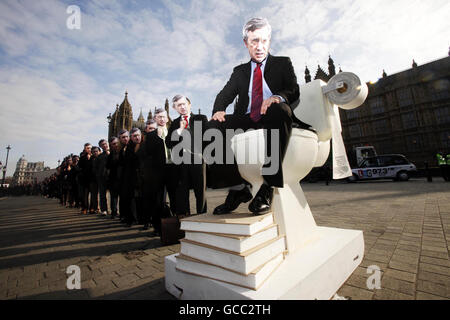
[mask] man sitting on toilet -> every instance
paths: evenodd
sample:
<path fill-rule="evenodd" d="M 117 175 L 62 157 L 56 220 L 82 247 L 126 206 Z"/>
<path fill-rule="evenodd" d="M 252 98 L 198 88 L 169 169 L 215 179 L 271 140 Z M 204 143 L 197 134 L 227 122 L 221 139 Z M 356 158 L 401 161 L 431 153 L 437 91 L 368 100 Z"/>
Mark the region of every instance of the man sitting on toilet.
<path fill-rule="evenodd" d="M 269 54 L 271 35 L 271 26 L 265 18 L 252 18 L 243 26 L 243 40 L 251 59 L 248 63 L 235 67 L 228 82 L 215 99 L 212 118 L 209 123 L 209 128 L 214 128 L 220 130 L 225 138 L 225 129 L 265 129 L 266 150 L 273 150 L 270 144 L 278 144 L 278 159 L 283 160 L 291 133 L 292 127 L 308 129 L 309 126 L 294 117 L 290 105 L 299 99 L 299 89 L 296 76 L 290 58 L 273 56 Z M 225 164 L 225 153 L 232 152 L 229 139 L 224 142 L 224 164 L 214 164 L 210 166 L 210 176 L 212 180 L 208 185 L 214 188 L 222 188 L 229 187 L 229 193 L 224 203 L 215 208 L 214 214 L 218 215 L 231 213 L 241 204 L 252 200 L 249 205 L 249 210 L 256 215 L 264 214 L 270 211 L 272 202 L 274 187 L 282 188 L 284 184 L 281 161 L 275 174 L 269 175 L 263 175 L 264 182 L 253 199 L 247 183 L 240 176 L 236 162 L 229 164 Z M 238 96 L 233 114 L 227 115 L 225 110 L 234 100 Z M 271 130 L 278 130 L 279 141 L 271 141 Z M 268 167 L 271 163 L 265 163 L 264 167 Z"/>

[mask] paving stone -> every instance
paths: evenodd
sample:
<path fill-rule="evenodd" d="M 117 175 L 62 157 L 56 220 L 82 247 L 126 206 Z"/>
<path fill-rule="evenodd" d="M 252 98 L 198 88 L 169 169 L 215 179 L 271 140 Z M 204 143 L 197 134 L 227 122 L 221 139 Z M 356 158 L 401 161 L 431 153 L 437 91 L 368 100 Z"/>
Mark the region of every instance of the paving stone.
<path fill-rule="evenodd" d="M 90 298 L 100 298 L 104 296 L 118 291 L 118 289 L 112 281 L 108 281 L 110 282 L 104 283 L 102 285 L 98 285 L 92 288 L 87 289 L 87 292 Z"/>
<path fill-rule="evenodd" d="M 389 268 L 385 271 L 384 276 L 387 276 L 392 277 L 397 279 L 406 281 L 414 283 L 416 280 L 416 274 Z"/>
<path fill-rule="evenodd" d="M 434 257 L 421 256 L 420 259 L 420 261 L 426 263 L 445 267 L 450 268 L 450 260 L 446 259 L 432 258 Z"/>
<path fill-rule="evenodd" d="M 135 282 L 140 279 L 136 274 L 127 274 L 127 275 L 120 277 L 115 278 L 112 280 L 115 285 L 119 288 L 123 288 L 131 285 Z"/>
<path fill-rule="evenodd" d="M 141 270 L 136 266 L 134 264 L 133 266 L 123 267 L 123 266 L 119 269 L 114 272 L 120 276 L 124 276 L 130 274 L 132 274 Z"/>
<path fill-rule="evenodd" d="M 418 266 L 416 265 L 418 264 L 410 264 L 396 261 L 391 259 L 388 265 L 388 268 L 394 269 L 402 271 L 406 271 L 412 273 L 417 273 Z"/>
<path fill-rule="evenodd" d="M 366 275 L 362 276 L 357 274 L 352 274 L 348 280 L 346 281 L 346 285 L 347 284 L 354 287 L 365 289 L 367 290 L 367 280 L 369 276 L 370 275 Z"/>
<path fill-rule="evenodd" d="M 386 288 L 402 293 L 412 296 L 414 296 L 415 292 L 415 284 L 411 282 L 406 281 L 397 279 L 389 276 L 383 276 L 381 282 L 381 284 L 382 288 Z"/>
<path fill-rule="evenodd" d="M 426 271 L 443 275 L 448 276 L 450 276 L 450 268 L 442 266 L 436 265 L 420 262 L 419 265 L 419 269 L 422 271 Z"/>
<path fill-rule="evenodd" d="M 173 254 L 174 252 L 170 250 L 166 249 L 164 250 L 155 250 L 154 253 L 157 257 L 164 258 L 166 256 Z"/>
<path fill-rule="evenodd" d="M 434 258 L 447 259 L 449 258 L 448 253 L 425 250 L 422 250 L 421 252 L 421 256 L 434 257 Z"/>
<path fill-rule="evenodd" d="M 418 264 L 419 258 L 418 254 L 417 256 L 408 255 L 410 256 L 401 255 L 397 253 L 397 250 L 391 258 L 390 262 L 395 262 L 404 263 L 417 266 Z M 406 269 L 405 271 L 407 271 Z"/>
<path fill-rule="evenodd" d="M 117 271 L 123 268 L 123 266 L 119 264 L 109 264 L 109 265 L 102 267 L 99 269 L 93 271 L 95 271 L 99 270 L 102 274 L 107 274 L 112 272 Z"/>
<path fill-rule="evenodd" d="M 375 293 L 373 298 L 377 300 L 414 300 L 414 296 L 402 293 L 392 290 L 384 288 L 380 289 L 382 290 L 377 290 Z"/>
<path fill-rule="evenodd" d="M 448 298 L 450 299 L 450 286 L 447 286 L 428 281 L 418 279 L 417 284 L 417 291 L 419 291 L 439 296 L 443 297 Z"/>
<path fill-rule="evenodd" d="M 382 272 L 387 269 L 387 263 L 382 263 L 375 261 L 367 259 L 365 256 L 363 260 L 360 265 L 360 266 L 366 268 L 370 266 L 378 266 Z"/>
<path fill-rule="evenodd" d="M 82 281 L 81 280 L 80 287 L 83 289 L 87 289 L 92 288 L 97 286 L 96 282 L 91 279 L 90 280 Z"/>
<path fill-rule="evenodd" d="M 446 298 L 438 296 L 423 292 L 418 291 L 416 294 L 416 299 L 419 300 L 447 300 Z"/>
<path fill-rule="evenodd" d="M 387 263 L 390 261 L 390 256 L 386 255 L 375 254 L 373 253 L 369 253 L 364 257 L 368 259 L 376 262 Z"/>
<path fill-rule="evenodd" d="M 442 248 L 447 248 L 447 244 L 445 240 L 437 241 L 424 240 L 423 242 L 422 240 L 422 246 L 429 247 L 427 246 Z"/>
<path fill-rule="evenodd" d="M 415 246 L 399 244 L 396 248 L 399 249 L 409 251 L 416 253 L 419 253 L 421 249 L 420 250 L 420 246 Z"/>
<path fill-rule="evenodd" d="M 141 278 L 146 278 L 151 277 L 155 274 L 159 272 L 160 271 L 152 267 L 148 267 L 146 268 L 145 268 L 135 272 L 134 273 Z"/>
<path fill-rule="evenodd" d="M 147 255 L 140 257 L 136 260 L 139 260 L 141 262 L 146 262 L 151 261 L 156 258 L 158 257 L 158 256 L 152 253 L 149 253 L 147 250 Z"/>
<path fill-rule="evenodd" d="M 111 273 L 109 274 L 105 274 L 98 277 L 95 277 L 91 279 L 98 285 L 102 284 L 106 282 L 107 283 L 114 279 L 119 277 L 119 275 L 115 273 Z"/>
<path fill-rule="evenodd" d="M 35 296 L 43 294 L 49 292 L 49 288 L 46 286 L 42 286 L 44 287 L 38 287 L 31 289 L 24 289 L 22 288 L 17 294 L 17 298 L 23 298 L 32 299 L 34 295 Z"/>
<path fill-rule="evenodd" d="M 423 280 L 429 281 L 434 283 L 443 285 L 449 287 L 450 287 L 450 277 L 444 275 L 426 271 L 419 269 L 418 275 L 418 279 Z"/>
<path fill-rule="evenodd" d="M 443 254 L 448 253 L 448 251 L 446 247 L 440 247 L 430 246 L 422 245 L 422 250 L 424 250 L 436 252 L 445 253 Z"/>
<path fill-rule="evenodd" d="M 18 281 L 19 280 L 16 279 L 12 280 L 8 280 L 6 284 L 6 288 L 9 289 L 17 287 Z"/>

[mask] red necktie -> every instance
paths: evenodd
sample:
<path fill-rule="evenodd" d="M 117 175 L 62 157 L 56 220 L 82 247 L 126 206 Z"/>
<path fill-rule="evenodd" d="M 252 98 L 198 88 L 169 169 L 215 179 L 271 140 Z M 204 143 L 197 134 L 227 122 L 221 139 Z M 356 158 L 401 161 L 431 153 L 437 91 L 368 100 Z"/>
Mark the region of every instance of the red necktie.
<path fill-rule="evenodd" d="M 257 63 L 257 65 L 254 71 L 253 77 L 252 92 L 252 99 L 250 117 L 254 122 L 258 122 L 260 120 L 261 116 L 261 108 L 263 100 L 262 77 L 261 67 L 261 63 Z"/>
<path fill-rule="evenodd" d="M 184 118 L 185 122 L 186 122 L 185 126 L 185 130 L 188 126 L 188 116 L 185 115 Z"/>

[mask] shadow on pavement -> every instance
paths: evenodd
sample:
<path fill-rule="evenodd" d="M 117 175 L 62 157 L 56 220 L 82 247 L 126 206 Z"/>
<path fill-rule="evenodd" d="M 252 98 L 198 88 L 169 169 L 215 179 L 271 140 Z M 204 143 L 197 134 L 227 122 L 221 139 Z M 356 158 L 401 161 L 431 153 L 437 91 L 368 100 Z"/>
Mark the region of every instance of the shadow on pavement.
<path fill-rule="evenodd" d="M 164 279 L 156 279 L 158 280 L 153 280 L 143 285 L 138 286 L 121 290 L 119 289 L 115 292 L 105 295 L 97 294 L 96 288 L 90 289 L 70 290 L 58 291 L 22 297 L 17 300 L 175 300 L 175 298 L 166 291 L 164 284 Z"/>

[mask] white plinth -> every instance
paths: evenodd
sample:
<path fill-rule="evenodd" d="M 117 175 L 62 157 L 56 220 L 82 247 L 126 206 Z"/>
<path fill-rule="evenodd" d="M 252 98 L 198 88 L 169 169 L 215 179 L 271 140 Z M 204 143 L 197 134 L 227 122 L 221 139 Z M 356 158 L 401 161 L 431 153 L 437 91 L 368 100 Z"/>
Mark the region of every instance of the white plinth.
<path fill-rule="evenodd" d="M 251 299 L 255 300 L 320 299 L 330 299 L 337 291 L 361 262 L 364 254 L 364 243 L 362 231 L 320 227 L 318 227 L 314 237 L 293 253 L 288 254 L 283 262 L 261 287 L 257 291 L 189 274 L 176 270 L 176 254 L 165 257 L 165 282 L 166 290 L 177 298 L 185 300 L 240 300 Z"/>

